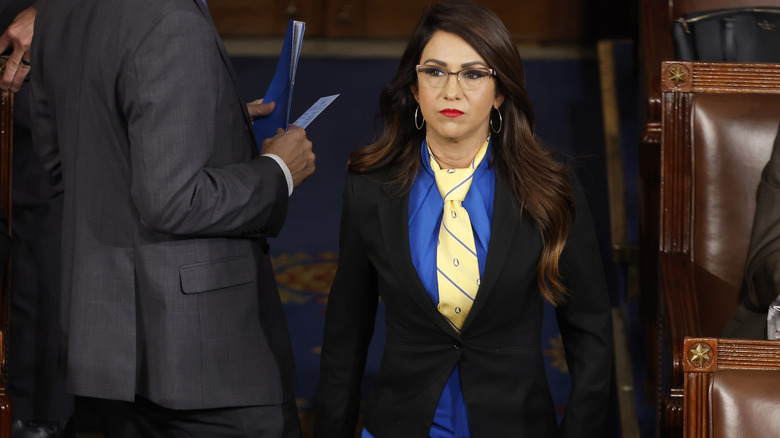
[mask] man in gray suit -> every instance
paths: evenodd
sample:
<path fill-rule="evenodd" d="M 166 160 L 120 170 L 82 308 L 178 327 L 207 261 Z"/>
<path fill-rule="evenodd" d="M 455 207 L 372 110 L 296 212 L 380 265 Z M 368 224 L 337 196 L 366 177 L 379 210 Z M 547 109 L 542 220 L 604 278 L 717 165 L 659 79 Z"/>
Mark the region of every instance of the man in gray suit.
<path fill-rule="evenodd" d="M 270 113 L 272 104 L 243 104 L 236 86 L 233 68 L 202 0 L 47 0 L 39 8 L 31 54 L 35 143 L 46 166 L 64 190 L 63 247 L 63 322 L 67 337 L 68 389 L 77 395 L 100 399 L 107 422 L 106 436 L 235 436 L 268 437 L 301 435 L 293 395 L 295 379 L 291 346 L 270 263 L 265 237 L 276 235 L 283 224 L 290 192 L 314 171 L 314 155 L 304 130 L 294 127 L 263 142 L 263 155 L 258 157 L 250 118 Z"/>

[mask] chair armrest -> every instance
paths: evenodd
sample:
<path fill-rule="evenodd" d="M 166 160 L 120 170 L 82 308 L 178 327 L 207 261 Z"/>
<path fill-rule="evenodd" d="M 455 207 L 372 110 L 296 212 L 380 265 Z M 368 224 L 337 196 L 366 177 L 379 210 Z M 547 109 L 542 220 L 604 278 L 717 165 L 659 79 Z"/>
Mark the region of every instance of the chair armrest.
<path fill-rule="evenodd" d="M 661 294 L 664 305 L 664 309 L 671 339 L 673 363 L 673 386 L 682 386 L 683 361 L 684 356 L 682 348 L 686 336 L 701 336 L 701 330 L 692 264 L 689 255 L 685 253 L 669 252 L 660 252 Z"/>

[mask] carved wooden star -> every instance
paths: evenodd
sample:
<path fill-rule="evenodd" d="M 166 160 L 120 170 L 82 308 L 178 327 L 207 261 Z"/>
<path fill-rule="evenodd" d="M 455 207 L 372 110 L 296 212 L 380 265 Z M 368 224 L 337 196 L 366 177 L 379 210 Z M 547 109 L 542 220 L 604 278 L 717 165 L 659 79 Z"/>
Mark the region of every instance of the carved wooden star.
<path fill-rule="evenodd" d="M 705 344 L 701 343 L 697 343 L 695 348 L 691 349 L 690 352 L 692 356 L 690 360 L 691 362 L 695 362 L 699 367 L 703 367 L 705 363 L 709 361 L 710 359 L 709 353 L 711 349 Z"/>
<path fill-rule="evenodd" d="M 679 86 L 680 83 L 687 81 L 687 71 L 683 68 L 679 66 L 675 66 L 669 70 L 669 80 L 674 82 L 675 86 Z"/>

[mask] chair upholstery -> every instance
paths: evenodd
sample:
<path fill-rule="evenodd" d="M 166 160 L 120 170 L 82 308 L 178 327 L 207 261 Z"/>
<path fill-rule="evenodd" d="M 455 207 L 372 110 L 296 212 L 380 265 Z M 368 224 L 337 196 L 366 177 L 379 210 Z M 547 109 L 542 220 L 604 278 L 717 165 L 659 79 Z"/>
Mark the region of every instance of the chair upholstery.
<path fill-rule="evenodd" d="M 693 156 L 697 158 L 694 170 L 693 210 L 695 214 L 692 227 L 694 233 L 692 250 L 695 255 L 694 278 L 696 283 L 700 313 L 708 316 L 700 319 L 702 334 L 719 335 L 726 323 L 732 316 L 737 302 L 735 298 L 741 284 L 756 204 L 756 193 L 762 170 L 770 156 L 780 116 L 780 100 L 777 95 L 745 94 L 702 94 L 695 96 L 693 104 Z"/>
<path fill-rule="evenodd" d="M 780 436 L 780 392 L 777 387 L 780 380 L 780 341 L 767 341 L 702 338 L 685 338 L 683 351 L 685 355 L 684 368 L 685 377 L 684 398 L 685 405 L 684 438 L 775 437 Z"/>
<path fill-rule="evenodd" d="M 756 205 L 756 194 L 762 169 L 769 159 L 780 119 L 780 64 L 749 64 L 685 62 L 664 62 L 661 71 L 662 107 L 662 131 L 659 169 L 660 173 L 658 259 L 660 270 L 662 308 L 661 331 L 664 344 L 670 346 L 672 361 L 668 389 L 661 389 L 662 405 L 660 427 L 663 436 L 680 436 L 682 424 L 684 340 L 685 336 L 718 337 L 738 306 L 738 299 Z"/>

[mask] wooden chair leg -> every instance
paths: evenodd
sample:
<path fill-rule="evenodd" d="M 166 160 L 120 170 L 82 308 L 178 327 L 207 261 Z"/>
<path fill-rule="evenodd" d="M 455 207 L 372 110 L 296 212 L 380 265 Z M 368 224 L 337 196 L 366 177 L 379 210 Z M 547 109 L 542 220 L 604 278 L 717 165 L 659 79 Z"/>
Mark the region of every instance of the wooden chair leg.
<path fill-rule="evenodd" d="M 12 404 L 7 389 L 7 380 L 8 376 L 6 362 L 8 348 L 7 337 L 9 326 L 11 281 L 11 258 L 10 253 L 3 268 L 3 274 L 0 278 L 0 438 L 12 438 Z M 0 208 L 5 214 L 8 225 L 7 234 L 11 237 L 12 210 L 11 206 L 13 149 L 12 145 L 13 133 L 13 93 L 4 90 L 0 96 Z"/>

